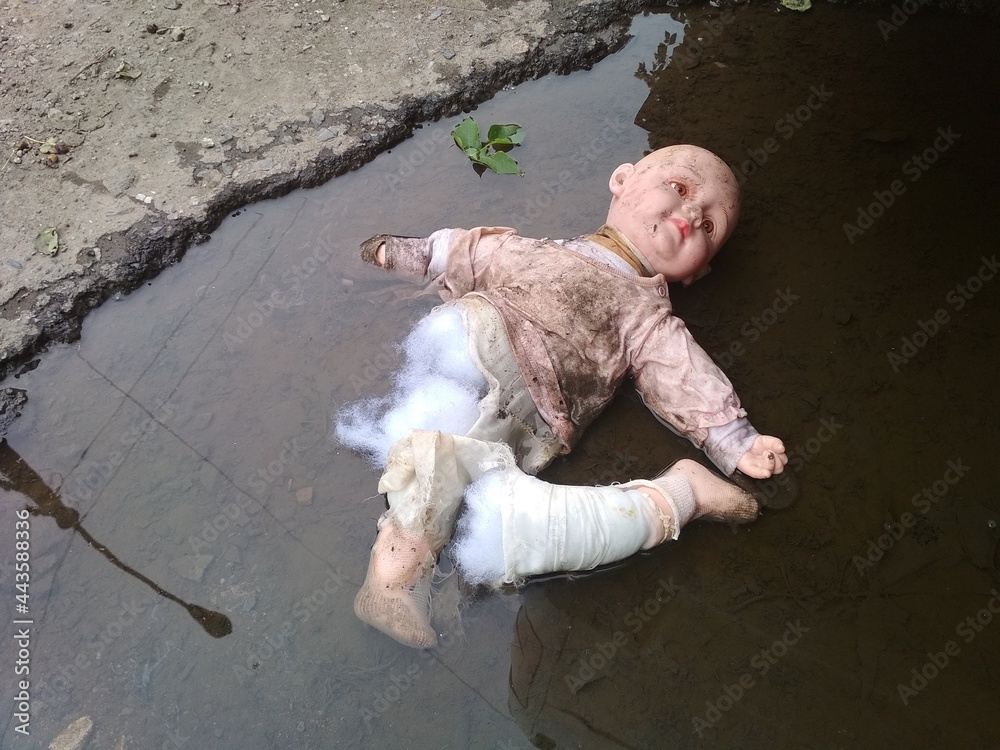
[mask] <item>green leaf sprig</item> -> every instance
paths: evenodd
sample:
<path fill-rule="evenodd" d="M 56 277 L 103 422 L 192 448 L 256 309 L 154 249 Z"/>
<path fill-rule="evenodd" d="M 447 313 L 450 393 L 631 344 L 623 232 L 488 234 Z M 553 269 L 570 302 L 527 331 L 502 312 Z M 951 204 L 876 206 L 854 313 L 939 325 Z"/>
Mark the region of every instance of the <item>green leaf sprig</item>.
<path fill-rule="evenodd" d="M 493 124 L 488 130 L 486 141 L 482 141 L 478 124 L 473 118 L 467 117 L 451 132 L 456 144 L 474 163 L 490 169 L 499 174 L 516 174 L 523 177 L 523 172 L 513 158 L 508 155 L 507 151 L 523 142 L 524 136 L 523 128 L 516 124 Z"/>

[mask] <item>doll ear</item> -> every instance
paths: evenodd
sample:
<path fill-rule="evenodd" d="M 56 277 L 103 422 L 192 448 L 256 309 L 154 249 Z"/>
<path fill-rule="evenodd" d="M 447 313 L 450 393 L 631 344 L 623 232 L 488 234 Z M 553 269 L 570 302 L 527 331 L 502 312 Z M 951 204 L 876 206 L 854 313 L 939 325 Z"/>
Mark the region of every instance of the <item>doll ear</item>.
<path fill-rule="evenodd" d="M 630 163 L 625 163 L 617 167 L 613 172 L 609 181 L 609 186 L 610 190 L 615 196 L 619 196 L 623 189 L 625 181 L 634 173 L 635 169 L 634 165 Z"/>

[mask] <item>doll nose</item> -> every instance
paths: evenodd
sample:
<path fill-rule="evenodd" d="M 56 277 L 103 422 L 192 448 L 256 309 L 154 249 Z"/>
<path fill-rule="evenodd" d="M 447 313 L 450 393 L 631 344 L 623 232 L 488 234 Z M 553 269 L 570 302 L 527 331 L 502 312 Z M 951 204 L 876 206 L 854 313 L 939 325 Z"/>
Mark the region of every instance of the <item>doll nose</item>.
<path fill-rule="evenodd" d="M 695 204 L 688 204 L 684 206 L 684 211 L 688 218 L 689 223 L 694 227 L 700 225 L 702 218 L 702 211 L 701 207 Z"/>

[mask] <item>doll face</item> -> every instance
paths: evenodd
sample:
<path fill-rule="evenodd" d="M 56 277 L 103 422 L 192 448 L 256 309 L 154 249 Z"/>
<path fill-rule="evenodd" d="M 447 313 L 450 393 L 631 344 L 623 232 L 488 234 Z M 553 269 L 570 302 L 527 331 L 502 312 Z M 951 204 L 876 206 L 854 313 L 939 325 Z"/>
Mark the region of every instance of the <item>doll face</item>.
<path fill-rule="evenodd" d="M 707 273 L 709 262 L 735 228 L 739 212 L 739 193 L 736 178 L 723 161 L 710 152 L 695 146 L 681 145 L 657 150 L 635 164 L 623 164 L 613 172 L 609 185 L 613 195 L 607 222 L 627 236 L 646 257 L 652 267 L 669 281 L 681 281 L 688 284 Z"/>

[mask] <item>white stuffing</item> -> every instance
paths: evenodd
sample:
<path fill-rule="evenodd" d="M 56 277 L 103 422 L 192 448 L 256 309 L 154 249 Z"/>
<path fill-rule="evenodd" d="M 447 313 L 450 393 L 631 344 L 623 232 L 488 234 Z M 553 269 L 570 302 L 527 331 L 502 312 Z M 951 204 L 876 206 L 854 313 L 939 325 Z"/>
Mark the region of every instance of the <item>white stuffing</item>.
<path fill-rule="evenodd" d="M 458 521 L 452 552 L 452 558 L 462 577 L 474 585 L 496 585 L 504 577 L 505 567 L 502 535 L 501 498 L 509 490 L 504 478 L 506 474 L 502 469 L 489 471 L 467 489 L 465 496 L 465 508 Z"/>
<path fill-rule="evenodd" d="M 404 361 L 401 371 L 397 374 L 391 395 L 363 400 L 347 407 L 335 416 L 335 436 L 345 445 L 365 455 L 379 468 L 384 468 L 391 445 L 416 429 L 431 430 L 458 435 L 466 434 L 479 418 L 479 402 L 488 390 L 487 383 L 469 353 L 469 337 L 462 313 L 455 307 L 442 307 L 434 310 L 419 322 L 403 343 Z"/>

